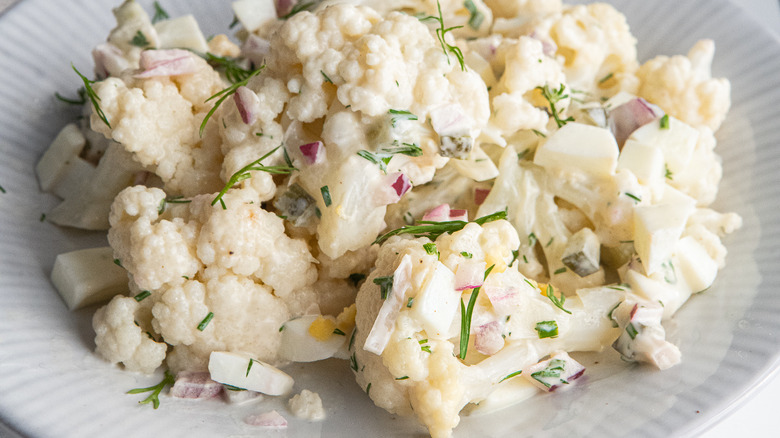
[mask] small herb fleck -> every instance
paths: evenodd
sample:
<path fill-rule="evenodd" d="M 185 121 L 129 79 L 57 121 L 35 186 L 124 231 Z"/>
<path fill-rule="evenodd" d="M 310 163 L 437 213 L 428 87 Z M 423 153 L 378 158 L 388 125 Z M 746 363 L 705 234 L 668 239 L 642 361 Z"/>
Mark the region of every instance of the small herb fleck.
<path fill-rule="evenodd" d="M 153 24 L 163 20 L 169 19 L 170 17 L 168 13 L 161 6 L 157 0 L 153 4 L 154 10 L 154 14 L 152 20 Z"/>
<path fill-rule="evenodd" d="M 158 408 L 160 403 L 159 399 L 159 395 L 166 386 L 173 385 L 175 381 L 175 377 L 167 369 L 162 380 L 156 385 L 149 387 L 132 389 L 127 392 L 127 394 L 137 394 L 147 392 L 152 392 L 147 398 L 139 402 L 139 404 L 145 404 L 152 403 L 154 409 Z"/>
<path fill-rule="evenodd" d="M 485 18 L 483 13 L 478 10 L 476 6 L 472 0 L 467 0 L 464 2 L 464 6 L 468 11 L 470 15 L 468 24 L 473 30 L 478 30 Z"/>
<path fill-rule="evenodd" d="M 610 72 L 605 76 L 600 79 L 599 79 L 598 83 L 601 84 L 602 84 L 614 77 L 614 73 Z"/>
<path fill-rule="evenodd" d="M 324 186 L 320 188 L 321 194 L 322 195 L 325 206 L 328 207 L 332 204 L 332 200 L 331 195 L 329 189 L 327 185 Z"/>
<path fill-rule="evenodd" d="M 197 328 L 199 331 L 203 331 L 208 325 L 213 318 L 214 317 L 214 313 L 213 312 L 209 312 L 203 320 L 198 324 Z"/>
<path fill-rule="evenodd" d="M 147 290 L 145 290 L 141 292 L 134 296 L 134 299 L 138 302 L 140 302 L 151 295 L 151 292 Z"/>
<path fill-rule="evenodd" d="M 512 373 L 511 373 L 500 380 L 499 383 L 503 382 L 503 381 L 511 378 L 521 374 L 523 370 L 519 370 Z"/>
<path fill-rule="evenodd" d="M 411 308 L 413 304 L 414 298 L 415 297 L 409 297 L 406 306 L 407 308 Z"/>
<path fill-rule="evenodd" d="M 423 247 L 427 254 L 432 255 L 436 255 L 438 259 L 439 253 L 436 244 L 432 242 L 430 242 L 428 243 L 423 244 Z"/>
<path fill-rule="evenodd" d="M 564 267 L 562 267 L 554 271 L 554 275 L 557 275 L 566 272 L 566 268 Z"/>
<path fill-rule="evenodd" d="M 148 40 L 144 34 L 139 30 L 138 30 L 136 34 L 134 36 L 131 41 L 131 44 L 137 47 L 144 48 L 148 47 L 150 44 Z"/>
<path fill-rule="evenodd" d="M 392 291 L 393 285 L 393 275 L 388 276 L 378 277 L 374 278 L 373 283 L 380 286 L 380 295 L 383 300 L 387 298 Z"/>
<path fill-rule="evenodd" d="M 659 123 L 659 127 L 661 130 L 665 130 L 669 129 L 669 118 L 668 114 L 664 114 L 660 119 Z"/>
<path fill-rule="evenodd" d="M 465 251 L 463 251 L 459 254 L 463 257 L 467 259 L 471 259 L 473 256 L 472 254 Z"/>
<path fill-rule="evenodd" d="M 626 196 L 634 200 L 636 202 L 634 203 L 639 203 L 642 201 L 641 197 L 635 195 L 627 192 L 623 194 L 627 195 Z"/>
<path fill-rule="evenodd" d="M 539 339 L 550 338 L 554 338 L 558 336 L 558 326 L 556 321 L 552 320 L 550 321 L 543 321 L 536 323 L 535 330 L 537 331 Z"/>
<path fill-rule="evenodd" d="M 333 84 L 333 82 L 325 72 L 321 70 L 321 74 L 323 77 L 324 81 L 328 83 Z"/>
<path fill-rule="evenodd" d="M 569 122 L 573 122 L 575 118 L 571 117 L 564 119 L 561 118 L 560 110 L 556 106 L 557 103 L 569 97 L 569 94 L 564 94 L 565 90 L 565 85 L 560 83 L 560 87 L 557 89 L 549 87 L 548 85 L 537 87 L 535 88 L 541 91 L 543 97 L 548 101 L 551 114 L 555 120 L 558 127 L 560 128 Z"/>
<path fill-rule="evenodd" d="M 357 287 L 360 282 L 366 278 L 366 275 L 361 273 L 353 273 L 348 276 L 349 281 L 353 284 L 353 286 Z"/>

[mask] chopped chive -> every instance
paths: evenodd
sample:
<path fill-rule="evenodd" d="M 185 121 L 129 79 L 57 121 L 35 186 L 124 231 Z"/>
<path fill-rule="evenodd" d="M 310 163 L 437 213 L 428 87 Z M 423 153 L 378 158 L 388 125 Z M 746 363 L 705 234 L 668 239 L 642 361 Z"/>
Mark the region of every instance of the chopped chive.
<path fill-rule="evenodd" d="M 409 379 L 409 376 L 401 376 L 403 377 L 395 378 L 395 380 L 404 380 Z"/>
<path fill-rule="evenodd" d="M 503 382 L 503 381 L 511 378 L 521 374 L 523 370 L 519 370 L 512 373 L 511 373 L 500 380 L 499 383 Z"/>
<path fill-rule="evenodd" d="M 614 73 L 610 72 L 605 76 L 601 78 L 598 82 L 600 84 L 602 84 L 614 77 Z"/>
<path fill-rule="evenodd" d="M 669 129 L 669 118 L 668 114 L 664 114 L 661 118 L 659 122 L 659 125 L 660 129 L 664 130 Z"/>
<path fill-rule="evenodd" d="M 374 278 L 373 283 L 380 286 L 380 291 L 381 299 L 386 299 L 392 291 L 393 285 L 393 275 L 388 276 L 378 277 Z"/>
<path fill-rule="evenodd" d="M 554 338 L 558 336 L 558 326 L 556 321 L 552 320 L 550 321 L 543 321 L 536 323 L 535 330 L 537 331 L 539 339 L 550 338 Z"/>
<path fill-rule="evenodd" d="M 557 275 L 566 272 L 566 268 L 564 267 L 562 267 L 554 271 L 554 275 Z"/>
<path fill-rule="evenodd" d="M 346 336 L 345 332 L 344 332 L 340 329 L 339 328 L 335 328 L 332 333 L 338 335 L 342 336 Z"/>
<path fill-rule="evenodd" d="M 329 207 L 332 203 L 331 195 L 329 189 L 327 185 L 320 187 L 321 194 L 326 207 Z"/>
<path fill-rule="evenodd" d="M 153 24 L 163 20 L 169 19 L 170 17 L 168 13 L 161 6 L 158 1 L 153 2 L 154 11 L 154 15 L 152 19 Z"/>
<path fill-rule="evenodd" d="M 137 47 L 144 48 L 149 46 L 150 44 L 148 40 L 144 34 L 139 30 L 138 30 L 136 34 L 134 36 L 131 41 L 131 44 Z"/>
<path fill-rule="evenodd" d="M 145 290 L 141 292 L 134 296 L 134 299 L 138 302 L 140 302 L 151 295 L 151 292 L 147 290 Z"/>
<path fill-rule="evenodd" d="M 641 198 L 637 196 L 627 192 L 623 194 L 632 199 L 637 203 L 639 203 L 643 200 Z"/>
<path fill-rule="evenodd" d="M 569 311 L 563 307 L 565 302 L 566 298 L 563 292 L 561 290 L 560 298 L 556 297 L 552 286 L 548 284 L 547 286 L 546 293 L 547 298 L 557 307 L 561 310 L 568 314 L 571 314 L 571 311 Z"/>
<path fill-rule="evenodd" d="M 413 304 L 414 298 L 415 297 L 409 297 L 406 306 L 407 308 L 411 308 Z"/>
<path fill-rule="evenodd" d="M 332 84 L 333 84 L 333 82 L 324 71 L 321 70 L 320 72 L 322 75 L 325 81 L 326 82 Z"/>
<path fill-rule="evenodd" d="M 198 324 L 197 328 L 199 331 L 203 331 L 208 325 L 214 316 L 214 312 L 209 312 L 203 320 Z"/>

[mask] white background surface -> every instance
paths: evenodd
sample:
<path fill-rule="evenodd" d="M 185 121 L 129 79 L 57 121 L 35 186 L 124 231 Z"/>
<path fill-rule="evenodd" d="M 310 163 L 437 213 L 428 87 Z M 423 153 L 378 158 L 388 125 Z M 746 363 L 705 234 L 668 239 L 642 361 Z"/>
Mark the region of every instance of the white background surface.
<path fill-rule="evenodd" d="M 708 431 L 701 435 L 702 438 L 728 438 L 747 435 L 774 436 L 777 432 L 777 407 L 780 403 L 780 375 L 776 372 L 751 394 L 735 403 L 727 417 Z M 780 3 L 776 0 L 732 0 L 738 5 L 742 7 L 759 23 L 775 34 L 780 42 Z M 0 0 L 0 11 L 15 1 L 12 0 Z M 4 428 L 0 424 L 0 436 L 5 436 Z"/>

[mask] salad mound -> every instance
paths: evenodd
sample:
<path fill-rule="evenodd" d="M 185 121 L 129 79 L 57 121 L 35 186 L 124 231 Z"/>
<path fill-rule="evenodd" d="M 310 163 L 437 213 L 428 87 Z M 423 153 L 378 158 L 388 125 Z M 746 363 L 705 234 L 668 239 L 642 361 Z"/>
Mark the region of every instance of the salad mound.
<path fill-rule="evenodd" d="M 260 412 L 244 420 L 255 427 L 285 428 L 289 414 L 315 422 L 324 419 L 328 399 L 303 388 L 282 412 L 263 408 L 263 397 L 286 397 L 295 383 L 284 370 L 290 363 L 339 358 L 374 404 L 398 415 L 414 415 L 433 437 L 451 436 L 463 410 L 486 411 L 515 404 L 537 393 L 564 390 L 589 371 L 577 359 L 577 352 L 599 352 L 665 370 L 685 359 L 663 326 L 691 296 L 711 288 L 727 254 L 721 238 L 742 226 L 739 215 L 711 210 L 722 171 L 714 134 L 730 110 L 729 80 L 712 77 L 713 41 L 698 41 L 687 55 L 659 56 L 642 64 L 624 15 L 603 2 L 569 7 L 557 1 L 461 0 L 330 0 L 322 2 L 239 0 L 231 4 L 239 27 L 235 35 L 205 38 L 193 16 L 171 17 L 157 1 L 150 16 L 136 1 L 127 0 L 114 10 L 117 26 L 93 51 L 94 73 L 78 75 L 86 118 L 63 128 L 36 168 L 42 188 L 64 199 L 47 217 L 58 225 L 108 232 L 109 246 L 58 255 L 52 278 L 70 309 L 106 301 L 93 317 L 97 355 L 130 371 L 167 373 L 148 400 L 157 407 L 162 389 L 171 384 L 170 396 L 259 403 Z"/>

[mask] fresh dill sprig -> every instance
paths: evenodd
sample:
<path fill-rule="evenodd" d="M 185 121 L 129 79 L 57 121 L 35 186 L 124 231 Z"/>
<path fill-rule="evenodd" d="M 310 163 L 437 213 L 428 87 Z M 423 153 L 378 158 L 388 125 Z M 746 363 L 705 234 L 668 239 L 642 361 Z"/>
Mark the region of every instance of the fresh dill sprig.
<path fill-rule="evenodd" d="M 552 286 L 548 284 L 547 286 L 546 293 L 547 298 L 557 307 L 561 310 L 568 314 L 572 312 L 564 308 L 564 304 L 566 299 L 565 295 L 561 291 L 560 298 L 556 297 Z"/>
<path fill-rule="evenodd" d="M 200 125 L 199 134 L 201 137 L 208 121 L 220 106 L 228 97 L 232 95 L 242 86 L 246 86 L 251 78 L 259 74 L 265 67 L 264 65 L 253 71 L 244 79 L 238 82 L 237 82 L 208 98 L 205 102 L 208 102 L 214 99 L 218 98 L 211 110 L 207 114 Z"/>
<path fill-rule="evenodd" d="M 485 17 L 483 13 L 478 10 L 476 6 L 472 0 L 467 0 L 464 2 L 464 6 L 468 11 L 470 15 L 468 25 L 474 30 L 478 30 L 483 22 Z"/>
<path fill-rule="evenodd" d="M 54 93 L 55 97 L 59 100 L 65 103 L 72 105 L 82 105 L 86 103 L 87 99 L 86 89 L 84 87 L 80 87 L 77 91 L 79 98 L 78 100 L 76 99 L 67 98 L 61 95 L 57 92 Z"/>
<path fill-rule="evenodd" d="M 282 20 L 286 20 L 300 12 L 305 11 L 303 10 L 308 10 L 314 6 L 317 2 L 312 1 L 308 2 L 302 3 L 297 4 L 292 8 L 290 12 L 281 18 Z"/>
<path fill-rule="evenodd" d="M 243 67 L 239 64 L 237 58 L 218 56 L 208 52 L 204 55 L 198 54 L 206 60 L 208 64 L 215 69 L 224 71 L 225 76 L 231 83 L 235 83 L 247 80 L 253 73 L 253 71 Z"/>
<path fill-rule="evenodd" d="M 448 64 L 450 63 L 449 53 L 454 54 L 460 65 L 462 71 L 466 71 L 466 67 L 463 54 L 459 47 L 451 45 L 445 41 L 445 37 L 448 32 L 464 27 L 462 26 L 457 26 L 446 28 L 444 22 L 440 2 L 437 0 L 438 16 L 429 16 L 420 18 L 420 21 L 434 20 L 439 23 L 439 28 L 436 29 L 436 34 L 444 53 L 447 58 Z"/>
<path fill-rule="evenodd" d="M 264 166 L 261 162 L 283 146 L 280 145 L 267 153 L 260 158 L 250 163 L 232 175 L 223 188 L 211 203 L 212 206 L 219 202 L 225 210 L 226 206 L 222 198 L 230 188 L 242 181 L 251 178 L 250 171 L 262 171 L 274 174 L 289 174 L 296 168 L 288 166 Z"/>
<path fill-rule="evenodd" d="M 110 128 L 112 128 L 99 104 L 100 98 L 94 90 L 91 85 L 96 82 L 85 77 L 75 66 L 76 65 L 71 64 L 72 68 L 81 79 L 82 79 L 86 93 L 93 105 L 93 107 L 99 118 Z"/>
<path fill-rule="evenodd" d="M 474 307 L 481 288 L 482 287 L 475 287 L 472 292 L 467 307 L 464 307 L 464 303 L 461 298 L 461 327 L 459 351 L 459 358 L 465 359 L 467 353 L 468 343 L 470 335 L 470 328 Z M 485 280 L 496 265 L 492 265 L 484 272 L 484 278 Z"/>
<path fill-rule="evenodd" d="M 464 221 L 445 221 L 441 222 L 429 221 L 419 221 L 420 225 L 407 226 L 390 231 L 377 238 L 374 243 L 380 244 L 384 242 L 392 236 L 403 234 L 411 234 L 417 237 L 425 236 L 432 240 L 434 240 L 444 233 L 452 233 L 463 229 L 468 222 Z M 480 225 L 497 220 L 506 219 L 507 213 L 505 209 L 476 219 L 473 222 Z"/>
<path fill-rule="evenodd" d="M 551 113 L 556 122 L 557 126 L 560 128 L 569 122 L 573 122 L 575 118 L 571 117 L 562 120 L 560 112 L 556 106 L 557 103 L 569 97 L 569 95 L 564 93 L 565 91 L 565 85 L 561 83 L 559 89 L 552 88 L 548 85 L 535 87 L 541 91 L 542 95 L 549 103 Z"/>
<path fill-rule="evenodd" d="M 147 392 L 152 392 L 147 398 L 139 402 L 139 404 L 145 404 L 152 403 L 154 409 L 158 408 L 160 403 L 159 399 L 159 395 L 166 386 L 175 384 L 175 377 L 167 369 L 164 374 L 163 380 L 156 385 L 144 388 L 138 388 L 129 390 L 126 394 L 137 394 Z"/>

